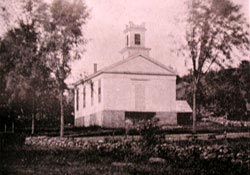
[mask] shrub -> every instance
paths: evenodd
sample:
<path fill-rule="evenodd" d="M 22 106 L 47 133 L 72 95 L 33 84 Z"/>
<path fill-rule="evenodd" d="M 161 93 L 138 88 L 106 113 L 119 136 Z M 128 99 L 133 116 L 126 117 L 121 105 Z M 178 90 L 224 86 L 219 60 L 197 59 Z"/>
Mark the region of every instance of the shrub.
<path fill-rule="evenodd" d="M 153 119 L 143 120 L 142 120 L 138 123 L 137 128 L 138 131 L 142 137 L 142 141 L 144 142 L 144 146 L 149 148 L 153 147 L 158 144 L 163 142 L 163 136 L 164 135 L 160 134 L 160 127 L 158 123 L 159 119 L 155 118 L 151 118 Z"/>

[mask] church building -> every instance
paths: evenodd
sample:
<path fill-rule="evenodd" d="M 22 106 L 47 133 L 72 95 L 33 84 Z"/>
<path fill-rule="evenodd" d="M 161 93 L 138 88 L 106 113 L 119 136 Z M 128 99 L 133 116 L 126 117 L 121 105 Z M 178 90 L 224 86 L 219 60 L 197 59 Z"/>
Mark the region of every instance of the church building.
<path fill-rule="evenodd" d="M 191 108 L 186 101 L 176 101 L 176 73 L 173 69 L 162 64 L 149 56 L 150 48 L 145 47 L 145 33 L 146 29 L 144 23 L 140 25 L 135 25 L 131 21 L 124 31 L 126 39 L 125 47 L 121 51 L 123 58 L 122 60 L 114 64 L 100 70 L 97 70 L 97 64 L 94 65 L 94 73 L 91 75 L 74 83 L 75 93 L 75 126 L 88 126 L 95 125 L 112 128 L 124 128 L 126 123 L 130 123 L 134 124 L 141 119 L 155 117 L 159 119 L 159 124 L 164 125 L 177 125 L 181 123 L 186 116 L 192 112 Z"/>

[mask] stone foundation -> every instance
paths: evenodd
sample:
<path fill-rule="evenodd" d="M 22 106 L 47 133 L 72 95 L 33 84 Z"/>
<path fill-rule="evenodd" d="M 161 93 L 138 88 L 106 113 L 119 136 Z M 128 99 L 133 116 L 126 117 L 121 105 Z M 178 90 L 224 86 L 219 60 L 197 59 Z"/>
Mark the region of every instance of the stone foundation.
<path fill-rule="evenodd" d="M 79 127 L 80 126 L 85 126 L 84 119 L 84 117 L 79 117 L 81 118 L 76 118 L 74 122 L 75 126 Z"/>
<path fill-rule="evenodd" d="M 79 127 L 84 126 L 86 127 L 96 125 L 103 127 L 110 128 L 124 128 L 125 126 L 125 111 L 106 110 L 98 113 L 91 114 L 90 116 L 85 116 L 75 119 L 75 126 Z M 177 125 L 177 114 L 174 112 L 156 112 L 155 116 L 153 117 L 159 118 L 159 124 L 162 125 Z"/>
<path fill-rule="evenodd" d="M 103 111 L 103 121 L 102 125 L 103 127 L 112 128 L 124 128 L 125 126 L 125 112 L 123 111 L 119 111 L 105 110 L 107 111 Z"/>
<path fill-rule="evenodd" d="M 85 116 L 75 119 L 75 126 L 80 127 L 84 126 L 86 127 L 95 125 L 108 128 L 123 128 L 125 123 L 125 112 L 123 111 L 118 111 L 106 110 L 108 111 L 103 111 L 101 112 L 92 114 L 88 116 Z"/>

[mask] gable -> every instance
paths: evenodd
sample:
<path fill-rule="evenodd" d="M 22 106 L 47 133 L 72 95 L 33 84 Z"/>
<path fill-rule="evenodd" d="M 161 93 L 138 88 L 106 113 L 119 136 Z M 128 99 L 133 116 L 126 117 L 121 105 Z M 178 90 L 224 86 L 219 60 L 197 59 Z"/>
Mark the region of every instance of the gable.
<path fill-rule="evenodd" d="M 114 64 L 108 67 L 104 68 L 93 74 L 89 76 L 74 83 L 72 84 L 75 86 L 82 83 L 84 81 L 86 81 L 103 73 L 122 73 L 149 74 L 154 74 L 167 75 L 176 76 L 176 72 L 170 68 L 169 68 L 162 64 L 152 59 L 138 54 L 138 55 L 133 56 L 121 61 Z"/>
<path fill-rule="evenodd" d="M 159 63 L 155 62 L 155 61 L 145 57 L 139 55 L 131 59 L 126 60 L 117 65 L 115 65 L 106 70 L 105 72 L 116 72 L 136 73 L 155 74 L 160 74 L 175 75 L 175 74 L 172 70 L 167 68 Z"/>

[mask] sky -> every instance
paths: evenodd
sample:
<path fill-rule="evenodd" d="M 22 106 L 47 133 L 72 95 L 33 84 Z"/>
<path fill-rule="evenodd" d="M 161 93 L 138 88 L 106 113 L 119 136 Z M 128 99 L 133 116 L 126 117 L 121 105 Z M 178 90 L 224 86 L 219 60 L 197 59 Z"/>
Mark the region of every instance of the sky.
<path fill-rule="evenodd" d="M 180 76 L 186 74 L 189 67 L 185 65 L 185 61 L 183 58 L 177 57 L 175 53 L 171 52 L 171 50 L 175 49 L 178 42 L 177 35 L 183 33 L 184 29 L 177 20 L 180 19 L 185 15 L 185 9 L 184 0 L 118 0 L 85 0 L 86 3 L 90 10 L 90 18 L 85 26 L 84 33 L 86 37 L 89 41 L 85 47 L 86 51 L 85 51 L 81 60 L 74 63 L 71 78 L 73 81 L 79 79 L 81 75 L 87 74 L 88 75 L 93 72 L 93 64 L 97 63 L 99 69 L 121 60 L 122 56 L 119 52 L 125 45 L 125 36 L 123 32 L 126 25 L 131 21 L 138 25 L 145 22 L 147 31 L 145 37 L 146 43 L 146 47 L 151 48 L 150 55 L 153 58 L 166 65 L 174 68 Z M 235 3 L 242 5 L 242 11 L 246 16 L 249 22 L 250 9 L 249 4 L 249 0 L 234 0 Z"/>
<path fill-rule="evenodd" d="M 147 31 L 145 35 L 146 47 L 151 48 L 150 55 L 153 58 L 167 65 L 172 65 L 174 68 L 176 64 L 181 64 L 182 61 L 175 60 L 171 55 L 169 47 L 172 43 L 168 41 L 171 39 L 170 35 L 177 31 L 181 32 L 181 29 L 178 29 L 177 22 L 175 18 L 179 16 L 179 14 L 183 13 L 183 8 L 182 1 L 164 0 L 149 1 L 141 0 L 135 0 L 137 1 L 129 0 L 87 0 L 86 3 L 90 10 L 90 18 L 86 26 L 85 34 L 89 41 L 86 47 L 86 51 L 83 56 L 82 60 L 77 62 L 74 66 L 73 74 L 74 78 L 78 78 L 80 72 L 86 71 L 89 75 L 93 70 L 93 63 L 97 63 L 99 69 L 121 60 L 123 56 L 118 52 L 125 47 L 125 36 L 123 32 L 126 25 L 131 21 L 138 25 L 145 22 Z"/>
<path fill-rule="evenodd" d="M 177 56 L 172 50 L 176 49 L 179 41 L 178 36 L 182 35 L 185 31 L 184 27 L 179 20 L 185 16 L 185 10 L 184 0 L 85 0 L 87 6 L 90 12 L 90 17 L 84 27 L 83 26 L 84 35 L 88 42 L 84 47 L 85 51 L 82 56 L 81 60 L 76 61 L 72 63 L 72 74 L 69 79 L 69 83 L 73 82 L 85 75 L 93 74 L 93 64 L 98 63 L 98 70 L 118 61 L 122 60 L 122 56 L 119 52 L 125 45 L 125 36 L 123 32 L 126 25 L 131 21 L 138 25 L 145 22 L 147 31 L 145 35 L 146 47 L 151 48 L 150 57 L 166 65 L 174 68 L 179 75 L 184 75 L 190 67 L 185 64 L 185 59 Z M 250 0 L 232 0 L 237 4 L 242 5 L 242 10 L 249 22 L 250 10 L 249 4 Z M 10 14 L 12 21 L 18 15 L 18 11 L 11 4 L 15 3 L 15 6 L 18 1 L 14 0 L 0 0 L 0 8 L 2 3 L 9 3 L 10 10 Z M 0 20 L 0 36 L 4 31 L 4 23 Z M 49 2 L 53 0 L 45 0 Z"/>

